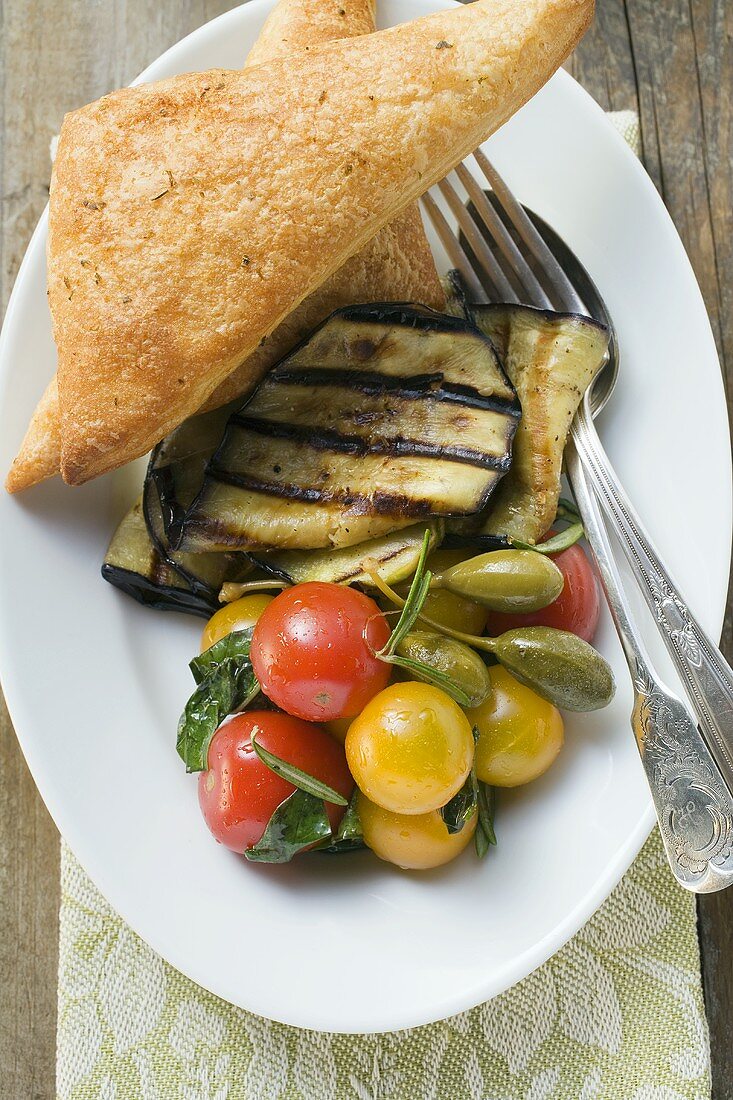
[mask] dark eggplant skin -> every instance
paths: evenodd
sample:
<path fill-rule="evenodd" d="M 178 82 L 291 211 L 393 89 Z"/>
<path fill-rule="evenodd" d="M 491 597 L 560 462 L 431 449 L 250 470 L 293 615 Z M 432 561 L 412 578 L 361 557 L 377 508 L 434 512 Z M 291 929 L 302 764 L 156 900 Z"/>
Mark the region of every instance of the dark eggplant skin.
<path fill-rule="evenodd" d="M 441 544 L 441 549 L 471 549 L 479 553 L 492 552 L 498 550 L 512 549 L 513 545 L 505 535 L 483 534 L 479 532 L 473 533 L 462 533 L 447 531 Z"/>
<path fill-rule="evenodd" d="M 209 461 L 203 486 L 187 513 L 175 548 L 192 552 L 231 550 L 258 551 L 273 547 L 304 550 L 355 544 L 432 516 L 463 515 L 479 512 L 511 464 L 511 444 L 520 414 L 519 402 L 490 341 L 468 320 L 406 303 L 378 303 L 338 309 L 268 373 L 243 407 L 231 416 L 221 444 Z"/>
<path fill-rule="evenodd" d="M 220 607 L 218 595 L 223 581 L 239 580 L 252 569 L 251 563 L 242 555 L 202 555 L 198 559 L 191 555 L 161 554 L 148 532 L 140 499 L 125 515 L 114 533 L 101 568 L 102 577 L 143 605 L 157 609 L 181 611 L 208 618 Z"/>
<path fill-rule="evenodd" d="M 165 555 L 180 541 L 181 527 L 186 511 L 200 489 L 207 463 L 220 444 L 229 417 L 243 402 L 239 400 L 215 410 L 189 418 L 160 442 L 151 453 L 144 483 L 143 506 L 147 526 L 151 538 L 161 554 Z"/>
<path fill-rule="evenodd" d="M 162 585 L 149 580 L 140 574 L 111 565 L 104 562 L 101 568 L 102 578 L 144 606 L 157 610 L 182 612 L 206 619 L 210 618 L 220 606 L 216 598 L 208 599 L 204 596 L 188 590 Z"/>
<path fill-rule="evenodd" d="M 471 307 L 468 297 L 468 292 L 466 284 L 459 270 L 451 268 L 441 280 L 446 296 L 446 312 L 465 320 L 472 321 Z"/>

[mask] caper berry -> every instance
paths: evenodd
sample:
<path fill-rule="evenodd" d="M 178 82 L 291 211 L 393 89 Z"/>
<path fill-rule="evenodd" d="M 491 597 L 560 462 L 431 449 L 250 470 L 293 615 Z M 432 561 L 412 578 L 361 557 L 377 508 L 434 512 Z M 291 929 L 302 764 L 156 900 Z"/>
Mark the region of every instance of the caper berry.
<path fill-rule="evenodd" d="M 535 612 L 553 602 L 562 592 L 564 581 L 562 572 L 551 559 L 532 550 L 511 549 L 491 552 L 476 556 L 451 567 L 434 579 L 435 587 L 443 587 L 456 594 L 480 603 L 495 611 L 511 613 Z"/>
<path fill-rule="evenodd" d="M 591 711 L 605 707 L 613 697 L 615 686 L 611 668 L 601 655 L 585 641 L 569 632 L 548 627 L 519 627 L 506 632 L 493 641 L 492 650 L 498 661 L 519 680 L 559 707 L 573 711 Z"/>
<path fill-rule="evenodd" d="M 420 631 L 410 632 L 398 645 L 396 651 L 399 656 L 435 671 L 447 680 L 439 685 L 461 705 L 472 707 L 477 706 L 487 698 L 491 691 L 491 682 L 488 669 L 478 653 L 465 644 L 440 634 Z M 432 678 L 418 667 L 409 667 L 409 673 L 418 679 L 435 684 L 439 681 Z"/>

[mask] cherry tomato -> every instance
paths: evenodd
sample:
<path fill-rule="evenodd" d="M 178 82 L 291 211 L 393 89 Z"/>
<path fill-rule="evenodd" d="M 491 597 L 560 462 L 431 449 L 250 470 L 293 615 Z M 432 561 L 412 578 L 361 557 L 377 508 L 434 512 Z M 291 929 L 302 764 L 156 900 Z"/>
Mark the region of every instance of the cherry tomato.
<path fill-rule="evenodd" d="M 486 608 L 475 602 L 457 595 L 445 589 L 436 589 L 429 592 L 423 605 L 423 612 L 426 617 L 443 626 L 466 633 L 481 635 L 485 627 L 488 613 Z M 437 550 L 428 557 L 427 566 L 433 573 L 439 573 L 464 560 L 469 552 L 450 550 Z M 409 583 L 398 586 L 397 591 L 404 597 L 409 589 Z M 422 624 L 422 629 L 430 629 Z"/>
<path fill-rule="evenodd" d="M 210 618 L 203 631 L 201 642 L 201 651 L 204 651 L 233 631 L 246 629 L 254 626 L 265 609 L 273 600 L 273 596 L 259 593 L 245 596 L 222 607 Z"/>
<path fill-rule="evenodd" d="M 327 722 L 324 725 L 328 732 L 337 740 L 342 744 L 344 744 L 349 727 L 353 718 L 342 718 Z"/>
<path fill-rule="evenodd" d="M 270 770 L 256 755 L 251 743 L 253 733 L 262 747 L 325 783 L 349 800 L 354 784 L 347 766 L 343 748 L 320 728 L 288 715 L 266 711 L 250 711 L 230 717 L 216 730 L 208 752 L 208 770 L 200 773 L 198 789 L 200 806 L 208 827 L 217 840 L 235 852 L 241 853 L 259 841 L 274 811 L 297 788 Z M 332 829 L 337 829 L 345 807 L 325 803 Z"/>
<path fill-rule="evenodd" d="M 386 619 L 372 599 L 354 589 L 330 583 L 308 582 L 287 589 L 276 597 L 263 612 L 254 630 L 251 653 L 253 668 L 265 694 L 282 709 L 303 719 L 323 722 L 356 715 L 390 680 L 390 666 L 373 655 L 388 641 L 390 630 Z"/>
<path fill-rule="evenodd" d="M 365 843 L 379 858 L 405 869 L 419 870 L 433 868 L 449 862 L 462 852 L 474 836 L 478 815 L 473 816 L 458 833 L 449 834 L 438 809 L 424 814 L 404 815 L 396 814 L 373 803 L 360 793 L 357 800 L 358 809 Z"/>
<path fill-rule="evenodd" d="M 489 668 L 493 692 L 483 704 L 466 712 L 472 726 L 478 730 L 475 758 L 476 773 L 479 779 L 494 786 L 511 787 L 529 782 L 544 773 L 556 758 L 563 744 L 564 734 L 563 718 L 557 708 L 517 680 L 499 664 Z"/>
<path fill-rule="evenodd" d="M 589 642 L 593 639 L 598 623 L 600 611 L 600 603 L 598 585 L 591 565 L 583 549 L 578 543 L 565 550 L 551 556 L 564 575 L 564 587 L 559 597 L 546 607 L 536 612 L 517 615 L 491 612 L 488 617 L 487 632 L 494 636 L 516 627 L 530 625 L 541 625 L 570 631 Z"/>
<path fill-rule="evenodd" d="M 424 814 L 445 805 L 462 786 L 470 772 L 474 748 L 470 723 L 456 703 L 442 690 L 424 683 L 406 682 L 391 685 L 374 698 L 351 724 L 346 737 L 346 754 L 351 772 L 361 791 L 377 805 L 400 814 Z"/>

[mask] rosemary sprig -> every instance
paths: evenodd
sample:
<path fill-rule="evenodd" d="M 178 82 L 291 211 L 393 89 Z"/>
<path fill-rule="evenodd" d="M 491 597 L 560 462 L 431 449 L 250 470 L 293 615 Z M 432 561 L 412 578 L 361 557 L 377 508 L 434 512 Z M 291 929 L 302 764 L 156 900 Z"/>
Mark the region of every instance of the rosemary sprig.
<path fill-rule="evenodd" d="M 561 552 L 567 549 L 584 537 L 584 528 L 582 522 L 576 522 L 556 534 L 551 538 L 538 544 L 529 544 L 517 539 L 512 538 L 509 540 L 514 548 L 525 550 L 533 550 L 539 553 L 547 555 Z"/>
<path fill-rule="evenodd" d="M 583 538 L 585 533 L 579 512 L 574 502 L 567 498 L 560 498 L 557 506 L 555 522 L 560 521 L 570 524 L 566 529 L 560 531 L 551 538 L 540 543 L 529 544 L 509 536 L 508 540 L 516 549 L 531 550 L 547 555 L 561 552 L 567 549 Z"/>
<path fill-rule="evenodd" d="M 407 597 L 404 602 L 374 569 L 367 572 L 374 585 L 387 599 L 401 607 L 401 614 L 386 645 L 375 655 L 381 660 L 407 670 L 427 682 L 443 690 L 462 706 L 470 706 L 471 699 L 456 682 L 444 672 L 425 663 L 397 654 L 396 649 L 413 628 L 421 615 L 422 608 L 431 586 L 432 574 L 425 564 L 430 547 L 430 534 L 426 531 L 416 568 Z"/>
<path fill-rule="evenodd" d="M 251 738 L 252 746 L 259 759 L 276 774 L 301 790 L 316 797 L 321 798 L 330 803 L 343 806 L 348 806 L 348 800 L 328 785 L 265 749 L 257 742 L 254 732 Z"/>
<path fill-rule="evenodd" d="M 426 531 L 417 565 L 409 591 L 402 607 L 402 612 L 387 643 L 377 654 L 380 659 L 389 661 L 393 658 L 396 648 L 413 627 L 419 616 L 430 588 L 432 573 L 426 567 L 426 560 L 430 545 L 430 536 Z M 391 599 L 391 590 L 385 592 L 386 584 L 381 590 Z"/>
<path fill-rule="evenodd" d="M 390 659 L 390 663 L 405 669 L 444 691 L 463 707 L 469 707 L 473 704 L 471 697 L 447 674 L 423 662 L 399 655 L 393 655 Z"/>

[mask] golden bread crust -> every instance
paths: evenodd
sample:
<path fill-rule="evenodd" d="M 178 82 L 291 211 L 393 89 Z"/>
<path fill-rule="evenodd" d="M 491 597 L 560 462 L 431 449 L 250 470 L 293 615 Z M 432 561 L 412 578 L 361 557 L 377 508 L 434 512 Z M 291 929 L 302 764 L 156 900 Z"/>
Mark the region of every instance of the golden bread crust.
<path fill-rule="evenodd" d="M 204 405 L 204 411 L 215 408 L 247 392 L 261 379 L 268 369 L 303 339 L 334 310 L 350 304 L 386 301 L 406 301 L 419 302 L 439 310 L 445 307 L 445 297 L 425 235 L 418 206 L 412 205 L 381 231 L 284 319 L 269 338 L 221 383 Z"/>
<path fill-rule="evenodd" d="M 268 16 L 255 43 L 247 56 L 246 67 L 269 62 L 274 57 L 296 54 L 318 44 L 372 33 L 376 28 L 375 5 L 374 0 L 279 0 Z"/>
<path fill-rule="evenodd" d="M 440 310 L 444 305 L 444 296 L 416 206 L 383 230 L 281 323 L 268 340 L 241 364 L 217 388 L 206 402 L 206 410 L 227 403 L 250 389 L 266 370 L 336 308 L 358 301 L 417 300 Z M 314 44 L 372 32 L 375 28 L 374 0 L 280 0 L 268 17 L 244 67 L 262 63 L 276 56 L 308 48 L 304 43 Z M 6 490 L 18 492 L 60 472 L 60 428 L 57 383 L 53 378 L 34 413 L 18 453 L 6 478 Z"/>
<path fill-rule="evenodd" d="M 217 70 L 119 91 L 65 117 L 52 183 L 49 234 L 49 292 L 59 357 L 59 391 L 62 416 L 62 475 L 73 485 L 136 458 L 207 401 L 215 389 L 282 319 L 384 226 L 507 119 L 544 83 L 581 37 L 593 13 L 591 0 L 481 0 L 372 35 L 322 46 L 301 57 L 295 70 L 285 58 L 239 73 Z"/>
<path fill-rule="evenodd" d="M 61 451 L 60 424 L 57 379 L 55 375 L 48 384 L 34 412 L 17 455 L 14 459 L 6 478 L 5 485 L 7 491 L 13 493 L 21 491 L 59 473 Z"/>

